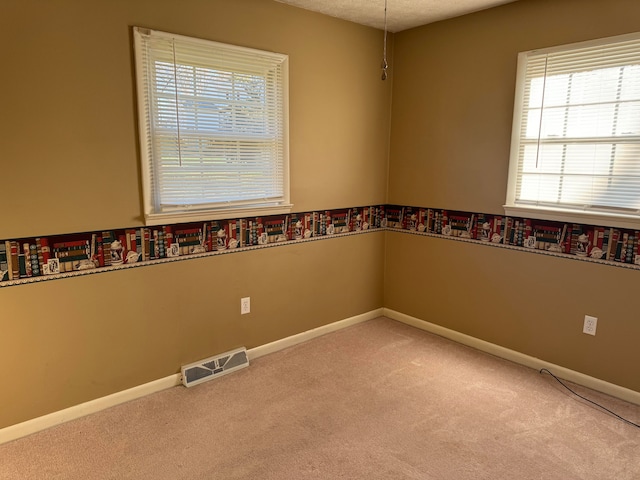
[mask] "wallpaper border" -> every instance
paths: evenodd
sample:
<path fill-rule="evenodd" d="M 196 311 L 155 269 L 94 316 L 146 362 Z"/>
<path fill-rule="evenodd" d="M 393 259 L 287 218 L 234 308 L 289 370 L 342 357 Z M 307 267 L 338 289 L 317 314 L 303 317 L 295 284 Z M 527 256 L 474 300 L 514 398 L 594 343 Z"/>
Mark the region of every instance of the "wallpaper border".
<path fill-rule="evenodd" d="M 640 270 L 640 231 L 631 229 L 620 228 L 518 217 L 495 214 L 488 214 L 388 204 L 386 206 L 384 227 L 388 230 L 422 236 L 427 236 L 512 250 L 635 270 Z"/>
<path fill-rule="evenodd" d="M 231 219 L 216 221 L 153 227 L 140 227 L 113 230 L 109 233 L 126 254 L 125 242 L 134 258 L 120 258 L 121 264 L 105 265 L 104 258 L 98 263 L 96 245 L 97 232 L 90 232 L 51 236 L 51 255 L 75 254 L 60 245 L 80 245 L 83 259 L 75 263 L 73 271 L 26 275 L 25 265 L 30 245 L 34 270 L 44 266 L 39 238 L 28 238 L 0 241 L 0 262 L 5 261 L 13 245 L 18 250 L 13 262 L 13 275 L 19 277 L 0 281 L 0 288 L 195 259 L 218 255 L 230 254 L 381 231 L 390 231 L 507 249 L 640 271 L 640 231 L 582 224 L 574 224 L 508 216 L 389 204 L 380 205 L 278 215 L 252 219 Z M 158 232 L 162 228 L 169 232 L 179 249 L 187 250 L 174 256 L 158 255 Z M 149 258 L 149 237 L 145 256 L 145 232 L 156 233 L 155 258 Z M 615 239 L 618 252 L 602 249 L 606 237 L 609 246 Z M 165 239 L 160 251 L 168 250 L 172 244 Z M 17 257 L 23 257 L 18 269 L 15 263 Z M 0 267 L 0 278 L 8 276 Z M 215 235 L 222 234 L 222 244 Z M 179 237 L 180 232 L 191 232 Z"/>
<path fill-rule="evenodd" d="M 104 265 L 104 259 L 97 264 L 98 231 L 43 237 L 34 237 L 0 241 L 0 279 L 9 275 L 1 266 L 6 264 L 7 253 L 13 246 L 16 250 L 13 260 L 13 275 L 20 277 L 0 281 L 0 288 L 115 271 L 220 255 L 233 254 L 294 244 L 375 232 L 384 230 L 381 226 L 384 222 L 384 205 L 344 208 L 323 211 L 266 216 L 253 219 L 243 218 L 150 227 L 140 227 L 111 230 L 108 243 L 118 241 L 122 251 L 117 265 Z M 73 264 L 79 268 L 72 271 L 51 273 L 26 274 L 28 244 L 33 248 L 33 265 L 42 270 L 47 261 L 42 255 L 42 238 L 46 240 L 48 252 L 54 258 L 71 252 L 55 250 L 70 248 L 82 256 Z M 144 248 L 144 232 L 156 232 L 161 230 L 168 232 L 169 242 L 165 239 L 160 250 L 167 252 L 158 258 L 158 248 L 155 248 L 156 258 L 145 259 Z M 168 252 L 172 243 L 179 246 L 178 251 L 170 256 Z M 184 242 L 179 242 L 180 232 L 186 232 Z M 133 259 L 127 255 L 127 249 L 136 253 Z M 22 256 L 18 266 L 15 261 Z"/>

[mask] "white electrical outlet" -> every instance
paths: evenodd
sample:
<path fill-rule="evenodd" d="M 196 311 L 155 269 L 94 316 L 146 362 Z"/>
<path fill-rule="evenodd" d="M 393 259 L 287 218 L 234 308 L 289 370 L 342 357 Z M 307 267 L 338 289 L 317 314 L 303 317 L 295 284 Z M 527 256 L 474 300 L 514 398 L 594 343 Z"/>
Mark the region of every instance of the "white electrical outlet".
<path fill-rule="evenodd" d="M 584 318 L 583 333 L 596 336 L 597 320 L 599 320 L 595 317 L 587 315 L 586 314 Z"/>
<path fill-rule="evenodd" d="M 241 298 L 241 314 L 246 314 L 250 313 L 250 297 L 243 297 L 245 298 Z"/>

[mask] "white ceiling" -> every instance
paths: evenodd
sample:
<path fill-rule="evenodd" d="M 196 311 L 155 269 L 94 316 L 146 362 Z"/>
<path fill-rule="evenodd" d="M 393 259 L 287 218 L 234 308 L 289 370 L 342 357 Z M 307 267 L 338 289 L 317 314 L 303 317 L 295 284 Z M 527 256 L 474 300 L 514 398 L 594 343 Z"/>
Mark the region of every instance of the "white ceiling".
<path fill-rule="evenodd" d="M 387 27 L 389 31 L 396 32 L 438 21 L 512 2 L 517 0 L 387 0 Z M 385 0 L 276 0 L 284 3 L 346 20 L 380 29 L 384 29 L 384 16 Z"/>

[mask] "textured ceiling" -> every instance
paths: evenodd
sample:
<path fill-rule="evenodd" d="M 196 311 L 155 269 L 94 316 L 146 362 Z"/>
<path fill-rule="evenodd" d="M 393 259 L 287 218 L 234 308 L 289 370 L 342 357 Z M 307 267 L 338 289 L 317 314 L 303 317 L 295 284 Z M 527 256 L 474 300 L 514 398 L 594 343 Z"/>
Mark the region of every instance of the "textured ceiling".
<path fill-rule="evenodd" d="M 508 3 L 516 0 L 387 0 L 387 26 L 389 31 L 396 32 L 445 19 L 454 17 Z M 384 12 L 385 0 L 276 0 L 284 3 L 357 23 L 381 29 L 384 29 Z"/>

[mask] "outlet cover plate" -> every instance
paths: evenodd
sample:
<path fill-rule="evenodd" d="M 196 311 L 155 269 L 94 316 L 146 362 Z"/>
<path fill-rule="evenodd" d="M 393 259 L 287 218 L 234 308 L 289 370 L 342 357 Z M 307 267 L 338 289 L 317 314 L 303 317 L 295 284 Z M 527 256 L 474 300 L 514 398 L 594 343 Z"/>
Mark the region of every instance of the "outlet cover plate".
<path fill-rule="evenodd" d="M 245 297 L 241 298 L 241 313 L 242 315 L 250 313 L 250 297 Z"/>
<path fill-rule="evenodd" d="M 597 321 L 597 317 L 590 316 L 586 314 L 584 318 L 583 333 L 596 336 Z"/>

